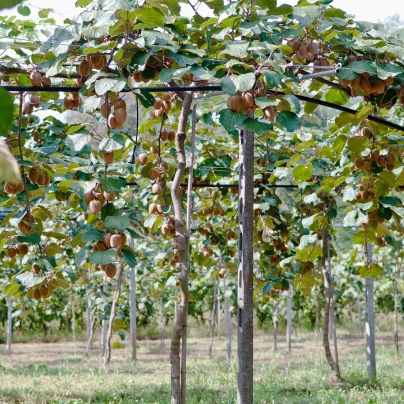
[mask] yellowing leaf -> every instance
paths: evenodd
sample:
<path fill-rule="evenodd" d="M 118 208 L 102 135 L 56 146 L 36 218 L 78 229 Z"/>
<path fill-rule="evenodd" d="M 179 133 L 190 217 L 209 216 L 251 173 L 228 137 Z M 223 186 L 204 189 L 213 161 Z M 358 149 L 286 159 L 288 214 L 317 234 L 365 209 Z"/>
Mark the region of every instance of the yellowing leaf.
<path fill-rule="evenodd" d="M 22 181 L 19 166 L 16 160 L 10 151 L 7 145 L 4 141 L 0 140 L 0 180 L 9 182 L 14 183 L 21 183 Z"/>

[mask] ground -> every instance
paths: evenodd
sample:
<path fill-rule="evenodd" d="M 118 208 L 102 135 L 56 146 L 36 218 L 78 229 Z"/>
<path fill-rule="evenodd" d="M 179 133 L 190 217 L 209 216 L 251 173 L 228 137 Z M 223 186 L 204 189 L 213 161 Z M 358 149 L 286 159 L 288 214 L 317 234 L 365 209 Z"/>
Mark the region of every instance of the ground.
<path fill-rule="evenodd" d="M 169 393 L 170 387 L 168 353 L 169 340 L 165 341 L 165 350 L 160 349 L 160 341 L 139 341 L 138 352 L 138 361 L 134 363 L 129 360 L 129 348 L 113 349 L 112 360 L 107 372 L 103 366 L 99 353 L 99 345 L 95 345 L 89 358 L 85 356 L 85 343 L 36 343 L 14 344 L 11 354 L 6 354 L 4 347 L 0 369 L 0 403 L 9 403 L 169 403 Z M 404 403 L 404 374 L 401 361 L 396 360 L 391 333 L 381 332 L 377 333 L 377 381 L 371 383 L 366 376 L 366 353 L 364 339 L 342 331 L 338 337 L 340 365 L 343 381 L 338 385 L 331 385 L 328 379 L 330 372 L 324 358 L 321 340 L 317 342 L 314 333 L 301 333 L 293 336 L 292 352 L 288 354 L 284 335 L 279 337 L 277 353 L 272 354 L 272 336 L 262 333 L 254 339 L 255 366 L 254 403 L 339 403 L 344 404 L 357 403 Z M 208 358 L 209 338 L 191 338 L 189 342 L 188 383 L 188 404 L 228 404 L 236 402 L 236 362 L 225 360 L 225 338 L 214 341 L 213 361 Z M 236 350 L 235 338 L 233 344 L 233 354 Z"/>

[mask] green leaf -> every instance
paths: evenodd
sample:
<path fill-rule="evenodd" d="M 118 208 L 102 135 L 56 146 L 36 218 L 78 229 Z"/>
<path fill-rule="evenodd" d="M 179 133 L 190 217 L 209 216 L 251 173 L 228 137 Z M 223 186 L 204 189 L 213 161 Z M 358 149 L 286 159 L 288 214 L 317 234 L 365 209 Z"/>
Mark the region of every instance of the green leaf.
<path fill-rule="evenodd" d="M 276 122 L 283 126 L 286 130 L 290 132 L 296 130 L 300 128 L 300 120 L 296 113 L 289 111 L 282 111 L 277 114 L 276 118 Z"/>
<path fill-rule="evenodd" d="M 304 275 L 299 274 L 295 277 L 294 282 L 295 287 L 303 293 L 305 294 L 309 294 L 314 286 L 315 286 L 316 282 L 315 278 L 309 273 L 302 274 Z"/>
<path fill-rule="evenodd" d="M 31 13 L 31 11 L 29 7 L 28 6 L 20 5 L 17 9 L 18 13 L 25 17 L 30 15 Z"/>
<path fill-rule="evenodd" d="M 126 187 L 127 183 L 125 178 L 115 177 L 107 177 L 109 178 L 99 180 L 102 186 L 104 191 L 108 193 L 119 192 L 123 189 L 122 188 Z"/>
<path fill-rule="evenodd" d="M 345 91 L 333 88 L 329 90 L 326 94 L 325 98 L 327 102 L 333 103 L 337 105 L 343 105 L 347 103 L 350 99 L 350 97 Z"/>
<path fill-rule="evenodd" d="M 271 89 L 278 87 L 281 84 L 282 80 L 282 76 L 272 71 L 264 71 L 264 73 L 266 88 Z"/>
<path fill-rule="evenodd" d="M 104 239 L 104 234 L 102 231 L 95 229 L 90 229 L 90 230 L 83 234 L 81 240 L 84 242 L 93 242 Z"/>
<path fill-rule="evenodd" d="M 79 151 L 88 144 L 91 140 L 91 135 L 88 133 L 76 133 L 78 134 L 69 135 L 67 136 L 66 141 L 67 146 L 71 149 L 75 151 Z"/>
<path fill-rule="evenodd" d="M 106 265 L 115 261 L 116 249 L 110 249 L 106 251 L 96 251 L 92 252 L 89 256 L 89 262 L 95 264 Z"/>
<path fill-rule="evenodd" d="M 125 324 L 125 322 L 120 318 L 115 318 L 113 324 L 113 331 L 116 332 L 124 328 Z"/>
<path fill-rule="evenodd" d="M 223 92 L 227 94 L 232 95 L 239 91 L 240 92 L 244 92 L 248 91 L 252 89 L 255 83 L 256 79 L 254 73 L 245 73 L 247 74 L 235 75 L 227 76 L 222 80 L 221 85 Z"/>
<path fill-rule="evenodd" d="M 61 233 L 53 231 L 45 231 L 47 232 L 43 232 L 43 235 L 47 237 L 54 238 L 58 240 L 68 239 L 69 237 L 68 235 Z"/>
<path fill-rule="evenodd" d="M 29 272 L 24 272 L 17 275 L 15 279 L 17 280 L 23 285 L 27 288 L 31 288 L 37 285 L 42 283 L 46 278 L 46 276 L 38 276 L 33 274 L 32 272 L 28 271 Z"/>
<path fill-rule="evenodd" d="M 79 246 L 81 247 L 84 246 L 84 243 L 82 239 L 83 238 L 84 232 L 80 232 L 82 233 L 79 233 L 75 236 L 73 238 L 70 244 L 72 248 L 75 248 Z"/>
<path fill-rule="evenodd" d="M 361 211 L 354 210 L 350 212 L 344 217 L 343 223 L 344 227 L 355 227 L 367 222 L 368 218 L 366 214 L 365 216 Z"/>
<path fill-rule="evenodd" d="M 101 79 L 96 81 L 95 86 L 95 90 L 98 95 L 103 95 L 107 92 L 115 92 L 117 93 L 121 91 L 125 87 L 126 83 L 127 82 L 123 79 L 107 78 L 103 78 Z"/>
<path fill-rule="evenodd" d="M 11 8 L 22 2 L 22 0 L 2 0 L 0 3 L 0 10 L 4 9 Z"/>
<path fill-rule="evenodd" d="M 134 267 L 137 265 L 137 261 L 135 257 L 135 255 L 132 249 L 128 246 L 124 246 L 120 248 L 121 254 L 122 252 L 123 257 L 127 263 L 129 267 L 133 268 Z"/>
<path fill-rule="evenodd" d="M 219 121 L 224 128 L 226 130 L 230 132 L 241 127 L 245 119 L 245 117 L 242 113 L 235 112 L 229 109 L 224 109 L 220 111 L 219 116 Z"/>
<path fill-rule="evenodd" d="M 222 53 L 226 54 L 233 57 L 240 58 L 242 59 L 247 57 L 249 55 L 248 54 L 247 50 L 249 46 L 249 42 L 246 42 L 242 43 L 235 43 L 237 44 L 232 43 L 228 43 Z"/>
<path fill-rule="evenodd" d="M 380 276 L 384 273 L 384 269 L 379 265 L 374 263 L 369 266 L 362 266 L 359 270 L 360 277 L 361 276 L 365 278 L 370 277 L 376 278 Z"/>
<path fill-rule="evenodd" d="M 273 129 L 273 125 L 270 123 L 261 121 L 257 119 L 251 118 L 247 118 L 243 123 L 244 126 L 251 131 L 259 135 L 262 135 L 269 131 Z"/>
<path fill-rule="evenodd" d="M 14 121 L 13 112 L 14 108 L 12 96 L 6 91 L 0 87 L 0 103 L 1 107 L 0 112 L 0 135 L 6 135 L 9 130 L 11 130 Z M 0 8 L 1 10 L 1 5 Z"/>
<path fill-rule="evenodd" d="M 401 199 L 395 196 L 389 196 L 385 197 L 380 197 L 378 201 L 384 205 L 397 206 L 402 204 L 402 203 Z"/>
<path fill-rule="evenodd" d="M 313 170 L 314 168 L 312 164 L 310 164 L 307 166 L 299 165 L 295 167 L 293 171 L 293 175 L 295 178 L 297 182 L 307 181 L 311 179 L 312 177 Z"/>
<path fill-rule="evenodd" d="M 105 219 L 105 226 L 109 229 L 111 229 L 119 231 L 123 231 L 127 229 L 130 225 L 130 220 L 129 216 L 107 216 Z"/>
<path fill-rule="evenodd" d="M 111 152 L 122 148 L 122 145 L 113 138 L 114 137 L 109 136 L 109 137 L 104 138 L 99 145 L 99 150 L 105 152 Z"/>
<path fill-rule="evenodd" d="M 92 246 L 86 246 L 82 248 L 81 249 L 76 255 L 75 260 L 75 264 L 76 266 L 80 266 L 82 262 L 86 257 L 87 256 L 87 252 L 92 249 Z"/>
<path fill-rule="evenodd" d="M 19 284 L 15 283 L 11 283 L 6 286 L 4 291 L 6 295 L 11 296 L 15 295 L 19 290 L 20 286 Z"/>
<path fill-rule="evenodd" d="M 40 234 L 36 233 L 32 233 L 25 236 L 18 236 L 17 239 L 20 243 L 35 244 L 39 244 L 41 240 L 41 238 Z"/>
<path fill-rule="evenodd" d="M 154 8 L 151 8 L 146 4 L 138 8 L 135 12 L 137 19 L 141 21 L 130 29 L 135 30 L 145 28 L 152 28 L 161 27 L 165 25 L 164 15 L 160 12 Z"/>

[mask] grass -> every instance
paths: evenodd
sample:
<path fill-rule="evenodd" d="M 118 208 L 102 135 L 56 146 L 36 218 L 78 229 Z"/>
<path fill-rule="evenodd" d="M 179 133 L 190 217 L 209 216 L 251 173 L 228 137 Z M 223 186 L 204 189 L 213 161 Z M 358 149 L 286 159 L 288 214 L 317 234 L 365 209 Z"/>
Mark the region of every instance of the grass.
<path fill-rule="evenodd" d="M 85 343 L 36 343 L 14 344 L 12 354 L 6 354 L 3 349 L 0 367 L 0 403 L 132 403 L 165 404 L 169 402 L 170 380 L 170 368 L 167 349 L 161 350 L 159 341 L 139 341 L 138 355 L 140 359 L 134 363 L 128 359 L 129 347 L 113 351 L 112 361 L 108 370 L 104 368 L 96 345 L 89 358 L 84 355 Z M 254 403 L 308 403 L 313 404 L 322 403 L 395 403 L 404 403 L 404 376 L 401 363 L 397 363 L 390 333 L 378 333 L 377 340 L 377 382 L 367 379 L 364 340 L 345 334 L 339 335 L 339 347 L 340 365 L 343 381 L 338 385 L 330 384 L 328 378 L 330 371 L 325 361 L 321 345 L 316 343 L 312 332 L 294 336 L 292 352 L 287 353 L 285 338 L 279 337 L 279 350 L 272 354 L 272 338 L 262 333 L 256 336 L 254 343 L 255 364 L 254 369 Z M 188 380 L 188 404 L 228 404 L 236 402 L 237 363 L 233 361 L 225 361 L 225 339 L 214 340 L 214 360 L 208 360 L 208 338 L 190 338 L 189 343 Z M 169 347 L 169 340 L 164 343 Z M 235 340 L 233 346 L 236 351 Z"/>

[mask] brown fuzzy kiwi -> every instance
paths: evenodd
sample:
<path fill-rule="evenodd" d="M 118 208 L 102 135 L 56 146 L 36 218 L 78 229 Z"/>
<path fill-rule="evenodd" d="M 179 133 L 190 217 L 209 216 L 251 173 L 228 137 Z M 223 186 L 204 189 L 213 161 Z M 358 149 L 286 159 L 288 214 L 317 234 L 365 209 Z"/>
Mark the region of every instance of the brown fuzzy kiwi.
<path fill-rule="evenodd" d="M 118 108 L 120 109 L 115 109 L 114 115 L 115 117 L 116 122 L 121 125 L 125 123 L 127 119 L 127 114 L 126 109 L 122 108 Z"/>
<path fill-rule="evenodd" d="M 50 174 L 44 173 L 44 186 L 49 186 L 51 181 L 51 179 L 49 175 Z"/>
<path fill-rule="evenodd" d="M 395 157 L 391 154 L 390 153 L 385 156 L 386 160 L 386 165 L 394 165 L 395 161 Z"/>
<path fill-rule="evenodd" d="M 109 165 L 113 163 L 114 161 L 114 153 L 113 151 L 111 152 L 105 152 L 103 153 L 103 157 L 105 164 Z"/>
<path fill-rule="evenodd" d="M 100 202 L 100 201 L 93 199 L 89 204 L 89 210 L 94 214 L 98 214 L 100 211 L 102 206 Z"/>
<path fill-rule="evenodd" d="M 168 225 L 167 224 L 163 224 L 161 227 L 161 233 L 164 235 L 169 235 L 170 233 L 170 229 Z"/>
<path fill-rule="evenodd" d="M 366 189 L 362 191 L 361 194 L 361 200 L 366 201 L 370 198 L 370 194 L 368 190 L 366 190 Z"/>
<path fill-rule="evenodd" d="M 39 96 L 35 95 L 31 95 L 30 98 L 30 104 L 35 108 L 39 108 L 41 105 L 41 98 Z"/>
<path fill-rule="evenodd" d="M 163 214 L 163 210 L 165 206 L 164 204 L 157 204 L 157 213 L 159 214 Z"/>
<path fill-rule="evenodd" d="M 174 141 L 176 136 L 176 132 L 173 130 L 169 130 L 168 133 L 168 141 Z"/>
<path fill-rule="evenodd" d="M 7 251 L 7 254 L 9 258 L 13 258 L 17 255 L 18 251 L 16 247 L 9 247 Z"/>
<path fill-rule="evenodd" d="M 169 101 L 164 101 L 163 100 L 161 109 L 166 113 L 168 113 L 171 109 L 172 105 L 171 107 L 171 102 Z"/>
<path fill-rule="evenodd" d="M 160 134 L 160 137 L 161 141 L 166 141 L 168 138 L 168 131 L 166 130 L 162 130 Z"/>
<path fill-rule="evenodd" d="M 102 55 L 98 54 L 92 54 L 89 59 L 90 59 L 89 61 L 92 66 L 99 66 L 102 62 Z"/>
<path fill-rule="evenodd" d="M 114 192 L 110 193 L 104 192 L 103 194 L 106 201 L 111 202 L 113 202 L 116 198 L 116 196 Z"/>
<path fill-rule="evenodd" d="M 367 79 L 369 78 L 362 78 L 360 82 L 360 88 L 364 93 L 368 93 L 372 92 L 373 86 L 372 88 L 371 82 Z"/>
<path fill-rule="evenodd" d="M 171 101 L 172 97 L 172 94 L 167 92 L 168 93 L 164 93 L 162 97 L 162 100 L 165 101 Z"/>
<path fill-rule="evenodd" d="M 356 89 L 360 87 L 361 79 L 361 78 L 362 77 L 358 76 L 356 78 L 350 81 L 350 86 L 352 89 Z"/>
<path fill-rule="evenodd" d="M 156 183 L 157 184 L 153 184 L 152 188 L 152 192 L 155 194 L 160 194 L 162 192 L 162 188 L 160 184 Z"/>
<path fill-rule="evenodd" d="M 99 240 L 95 243 L 94 247 L 96 247 L 94 248 L 100 251 L 105 251 L 109 248 L 108 247 L 104 241 L 100 240 Z"/>
<path fill-rule="evenodd" d="M 110 263 L 105 266 L 105 272 L 107 276 L 107 277 L 112 278 L 116 275 L 117 270 L 115 264 Z"/>
<path fill-rule="evenodd" d="M 74 105 L 74 100 L 72 98 L 68 97 L 64 97 L 63 104 L 65 109 L 69 110 L 73 109 Z"/>
<path fill-rule="evenodd" d="M 246 92 L 242 94 L 242 103 L 244 108 L 250 108 L 254 103 L 254 97 L 252 93 L 250 92 Z"/>
<path fill-rule="evenodd" d="M 22 192 L 24 189 L 24 185 L 22 183 L 18 183 L 16 188 L 15 191 L 16 194 Z"/>
<path fill-rule="evenodd" d="M 40 185 L 44 185 L 45 183 L 45 177 L 43 173 L 40 173 L 38 177 L 37 184 Z"/>
<path fill-rule="evenodd" d="M 227 104 L 228 108 L 236 112 L 240 111 L 240 110 L 242 107 L 243 106 L 242 97 L 238 95 L 233 95 L 229 97 Z"/>
<path fill-rule="evenodd" d="M 95 194 L 95 199 L 99 201 L 101 204 L 102 207 L 105 203 L 105 198 L 103 193 L 101 192 Z"/>
<path fill-rule="evenodd" d="M 294 53 L 297 53 L 301 45 L 301 42 L 298 40 L 296 39 L 292 41 L 290 45 Z"/>
<path fill-rule="evenodd" d="M 319 44 L 317 42 L 311 41 L 308 45 L 307 47 L 308 51 L 309 52 L 314 55 L 316 55 L 318 53 L 319 49 Z"/>
<path fill-rule="evenodd" d="M 349 86 L 350 84 L 350 80 L 345 79 L 341 79 L 341 84 L 344 86 Z"/>
<path fill-rule="evenodd" d="M 116 248 L 120 247 L 122 244 L 122 238 L 119 234 L 115 234 L 111 236 L 110 241 L 111 247 Z"/>
<path fill-rule="evenodd" d="M 113 113 L 109 115 L 108 120 L 108 124 L 110 128 L 115 129 L 116 129 L 120 128 L 121 124 L 117 121 L 115 116 Z"/>
<path fill-rule="evenodd" d="M 392 85 L 394 81 L 394 78 L 393 77 L 389 77 L 384 80 L 384 84 L 386 87 Z"/>
<path fill-rule="evenodd" d="M 36 274 L 40 273 L 40 266 L 38 264 L 34 263 L 32 265 L 32 271 Z"/>
<path fill-rule="evenodd" d="M 156 156 L 159 152 L 159 148 L 156 146 L 151 146 L 150 149 L 150 153 L 152 154 L 156 154 Z"/>
<path fill-rule="evenodd" d="M 84 204 L 88 206 L 89 204 L 95 197 L 93 192 L 88 192 L 84 194 L 83 200 Z"/>
<path fill-rule="evenodd" d="M 363 127 L 360 132 L 360 135 L 365 137 L 369 139 L 371 139 L 375 136 L 374 135 L 372 131 L 369 127 Z"/>
<path fill-rule="evenodd" d="M 308 50 L 306 46 L 305 45 L 301 45 L 299 48 L 298 53 L 297 51 L 297 56 L 299 60 L 304 60 L 306 59 L 308 54 Z"/>
<path fill-rule="evenodd" d="M 17 247 L 18 253 L 20 256 L 24 256 L 28 254 L 29 250 L 28 245 L 24 243 L 20 243 L 22 244 L 17 244 L 16 249 Z"/>
<path fill-rule="evenodd" d="M 156 110 L 155 109 L 155 113 L 156 117 L 160 117 L 160 118 L 164 116 L 165 112 L 161 107 L 160 109 Z"/>
<path fill-rule="evenodd" d="M 149 178 L 153 180 L 158 178 L 159 176 L 159 171 L 154 167 L 152 167 L 149 172 Z"/>
<path fill-rule="evenodd" d="M 42 82 L 42 77 L 41 73 L 40 73 L 36 71 L 30 74 L 30 81 L 32 86 L 41 86 Z"/>
<path fill-rule="evenodd" d="M 149 213 L 153 214 L 157 213 L 157 204 L 155 203 L 151 203 L 149 206 Z"/>
<path fill-rule="evenodd" d="M 109 249 L 111 246 L 110 239 L 111 241 L 112 233 L 107 232 L 104 236 L 104 242 Z"/>
<path fill-rule="evenodd" d="M 394 169 L 394 164 L 387 164 L 387 162 L 385 166 L 386 170 L 391 171 L 395 170 Z"/>
<path fill-rule="evenodd" d="M 91 67 L 90 63 L 86 60 L 85 60 L 81 62 L 79 66 L 79 71 L 80 75 L 84 76 L 88 76 L 91 72 Z"/>
<path fill-rule="evenodd" d="M 33 298 L 36 300 L 40 300 L 41 296 L 39 289 L 35 289 L 32 294 Z"/>
<path fill-rule="evenodd" d="M 12 185 L 11 183 L 7 182 L 4 185 L 4 191 L 9 194 L 15 194 L 16 190 Z"/>
<path fill-rule="evenodd" d="M 162 106 L 162 99 L 158 97 L 156 97 L 155 100 L 153 107 L 156 110 L 160 109 Z"/>
<path fill-rule="evenodd" d="M 31 104 L 27 103 L 23 103 L 22 108 L 22 114 L 24 115 L 28 115 L 32 114 L 33 110 L 33 106 Z"/>
<path fill-rule="evenodd" d="M 75 86 L 78 87 L 84 87 L 85 85 L 85 80 L 82 78 L 75 78 L 74 83 Z"/>
<path fill-rule="evenodd" d="M 32 184 L 36 184 L 40 173 L 39 174 L 39 170 L 33 167 L 33 168 L 30 169 L 28 176 L 31 183 Z"/>
<path fill-rule="evenodd" d="M 379 79 L 373 83 L 373 94 L 378 95 L 383 94 L 385 90 L 385 85 L 383 81 Z"/>
<path fill-rule="evenodd" d="M 147 154 L 145 153 L 140 153 L 138 156 L 138 158 L 139 164 L 143 166 L 147 164 L 148 158 Z"/>
<path fill-rule="evenodd" d="M 363 157 L 357 157 L 354 162 L 355 167 L 359 169 L 361 169 L 363 165 L 364 160 Z"/>
<path fill-rule="evenodd" d="M 101 105 L 100 110 L 101 116 L 105 118 L 105 120 L 108 116 L 108 113 L 110 109 L 108 105 L 105 103 Z"/>
<path fill-rule="evenodd" d="M 51 79 L 48 77 L 42 77 L 41 80 L 41 85 L 44 87 L 51 87 L 52 85 Z"/>
<path fill-rule="evenodd" d="M 125 101 L 123 99 L 119 99 L 114 102 L 114 109 L 117 110 L 121 108 L 125 109 L 126 111 L 127 106 Z"/>
<path fill-rule="evenodd" d="M 127 242 L 127 237 L 125 233 L 121 232 L 118 234 L 120 235 L 122 239 L 121 246 L 125 245 Z"/>
<path fill-rule="evenodd" d="M 48 297 L 49 291 L 48 287 L 49 286 L 42 284 L 39 289 L 39 290 L 41 297 L 45 298 Z"/>
<path fill-rule="evenodd" d="M 373 161 L 378 161 L 379 157 L 380 157 L 380 153 L 379 150 L 375 149 L 374 149 L 371 154 L 371 157 Z"/>
<path fill-rule="evenodd" d="M 384 167 L 386 163 L 386 156 L 384 155 L 382 155 L 378 158 L 377 163 L 378 167 Z"/>

